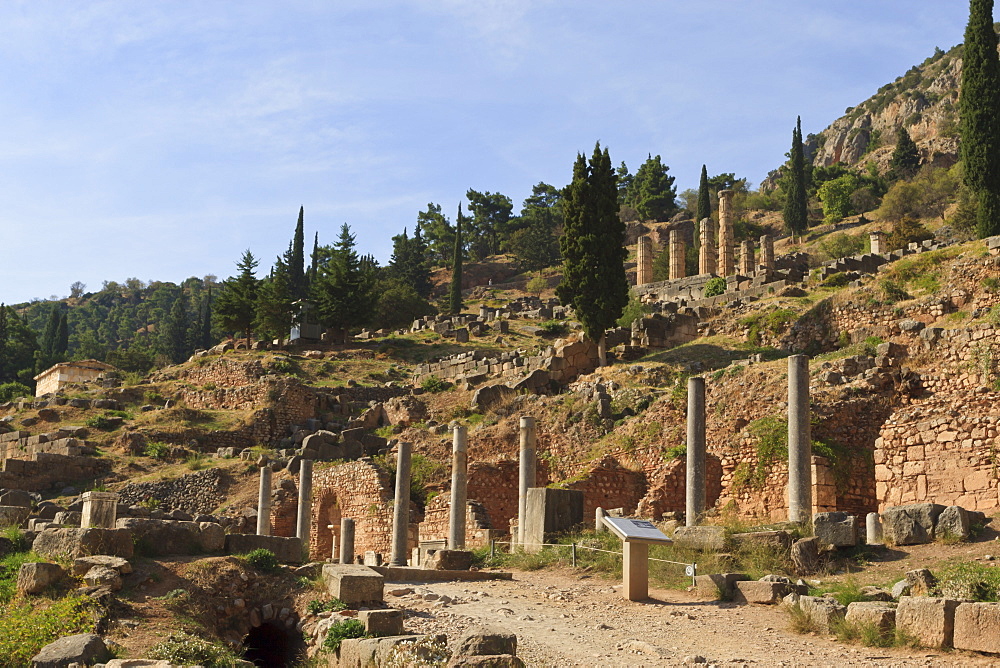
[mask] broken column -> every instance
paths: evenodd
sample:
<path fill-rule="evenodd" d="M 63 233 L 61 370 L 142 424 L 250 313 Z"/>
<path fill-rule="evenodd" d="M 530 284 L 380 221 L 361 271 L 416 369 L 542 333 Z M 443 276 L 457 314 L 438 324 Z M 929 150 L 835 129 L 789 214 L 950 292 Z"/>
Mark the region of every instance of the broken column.
<path fill-rule="evenodd" d="M 82 499 L 83 503 L 80 528 L 115 528 L 117 507 L 119 495 L 115 493 L 90 491 L 83 494 Z"/>
<path fill-rule="evenodd" d="M 789 521 L 805 523 L 811 521 L 812 502 L 810 417 L 808 356 L 799 354 L 788 357 L 788 487 Z"/>
<path fill-rule="evenodd" d="M 684 278 L 686 274 L 685 261 L 685 239 L 682 231 L 676 229 L 670 231 L 669 240 L 669 276 L 670 280 L 675 280 Z"/>
<path fill-rule="evenodd" d="M 755 253 L 752 241 L 747 240 L 741 243 L 740 263 L 739 272 L 741 276 L 750 276 L 754 273 L 756 268 L 755 263 Z"/>
<path fill-rule="evenodd" d="M 866 544 L 871 545 L 880 545 L 884 543 L 883 530 L 879 513 L 875 512 L 871 512 L 866 515 Z"/>
<path fill-rule="evenodd" d="M 406 442 L 400 442 L 398 446 L 393 522 L 392 547 L 390 566 L 407 566 L 407 551 L 410 497 L 411 444 Z"/>
<path fill-rule="evenodd" d="M 886 244 L 886 235 L 880 231 L 874 231 L 870 233 L 870 252 L 873 254 L 881 254 L 888 251 Z"/>
<path fill-rule="evenodd" d="M 466 530 L 467 474 L 467 430 L 466 426 L 456 425 L 453 430 L 453 462 L 448 547 L 452 550 L 461 550 L 465 548 Z"/>
<path fill-rule="evenodd" d="M 536 474 L 535 429 L 535 418 L 523 415 L 520 419 L 520 460 L 519 483 L 518 516 L 518 543 L 523 545 L 526 534 L 525 530 L 526 522 L 526 504 L 528 489 L 535 487 Z"/>
<path fill-rule="evenodd" d="M 760 265 L 768 272 L 772 272 L 774 269 L 774 250 L 773 239 L 768 235 L 762 235 L 760 238 L 760 252 L 761 256 L 760 261 Z"/>
<path fill-rule="evenodd" d="M 734 237 L 732 214 L 732 198 L 735 191 L 729 190 L 723 190 L 718 193 L 719 197 L 719 205 L 718 264 L 717 273 L 723 277 L 731 275 L 735 272 Z"/>
<path fill-rule="evenodd" d="M 350 564 L 354 562 L 355 530 L 355 520 L 351 518 L 341 518 L 340 553 L 340 564 Z"/>
<path fill-rule="evenodd" d="M 595 510 L 595 533 L 601 533 L 607 530 L 604 524 L 603 519 L 606 515 L 605 510 L 601 507 L 597 507 Z"/>
<path fill-rule="evenodd" d="M 310 528 L 311 512 L 312 476 L 313 460 L 304 459 L 300 461 L 299 489 L 296 536 L 302 540 L 304 545 L 308 545 Z"/>
<path fill-rule="evenodd" d="M 641 285 L 652 282 L 653 266 L 652 241 L 648 235 L 638 236 L 637 245 L 637 279 L 636 284 Z"/>
<path fill-rule="evenodd" d="M 271 478 L 272 472 L 270 466 L 265 466 L 260 469 L 259 497 L 258 504 L 257 527 L 257 535 L 270 535 L 270 522 Z"/>
<path fill-rule="evenodd" d="M 706 500 L 706 487 L 705 483 L 706 471 L 705 400 L 705 382 L 703 377 L 690 377 L 688 381 L 687 430 L 686 506 L 686 526 L 697 526 L 705 510 Z"/>
<path fill-rule="evenodd" d="M 715 274 L 717 269 L 717 262 L 715 240 L 715 226 L 710 218 L 704 218 L 700 223 L 700 242 L 699 265 L 699 274 Z"/>

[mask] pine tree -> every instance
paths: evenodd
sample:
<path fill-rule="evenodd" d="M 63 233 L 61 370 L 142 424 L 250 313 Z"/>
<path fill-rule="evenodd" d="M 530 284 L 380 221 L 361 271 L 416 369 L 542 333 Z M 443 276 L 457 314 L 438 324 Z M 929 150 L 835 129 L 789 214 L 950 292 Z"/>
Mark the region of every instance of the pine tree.
<path fill-rule="evenodd" d="M 199 333 L 197 339 L 196 348 L 207 349 L 212 348 L 213 342 L 211 329 L 212 309 L 212 288 L 208 287 L 205 297 L 204 296 L 200 316 L 200 322 Z"/>
<path fill-rule="evenodd" d="M 46 368 L 50 365 L 49 360 L 54 357 L 59 325 L 61 317 L 60 309 L 58 304 L 53 304 L 42 335 L 40 351 L 44 358 L 43 362 Z"/>
<path fill-rule="evenodd" d="M 0 384 L 7 380 L 8 350 L 9 347 L 8 340 L 9 333 L 7 310 L 6 304 L 0 303 Z"/>
<path fill-rule="evenodd" d="M 346 331 L 366 324 L 372 313 L 374 298 L 372 293 L 373 263 L 368 257 L 360 258 L 355 249 L 355 238 L 345 222 L 342 226 L 337 242 L 331 247 L 321 247 L 317 278 L 312 295 L 321 324 Z"/>
<path fill-rule="evenodd" d="M 617 181 L 618 201 L 619 206 L 625 205 L 628 192 L 632 185 L 634 177 L 629 171 L 625 161 L 622 161 L 616 172 Z"/>
<path fill-rule="evenodd" d="M 187 337 L 189 326 L 184 294 L 182 292 L 174 302 L 167 317 L 163 322 L 158 333 L 160 351 L 172 363 L 176 364 L 182 362 L 189 354 Z"/>
<path fill-rule="evenodd" d="M 239 272 L 237 276 L 226 279 L 222 284 L 222 290 L 214 302 L 213 318 L 220 329 L 230 332 L 243 332 L 249 344 L 252 332 L 259 282 L 255 276 L 258 261 L 248 248 L 237 265 Z"/>
<path fill-rule="evenodd" d="M 662 164 L 661 156 L 649 156 L 637 171 L 626 196 L 626 205 L 633 207 L 642 220 L 665 221 L 677 211 L 676 199 L 676 190 L 673 176 L 668 175 L 669 167 Z"/>
<path fill-rule="evenodd" d="M 1000 234 L 1000 61 L 997 50 L 998 41 L 993 24 L 993 0 L 971 0 L 969 21 L 966 27 L 960 99 L 959 103 L 961 138 L 960 146 L 965 184 L 976 194 L 978 200 L 977 231 L 980 238 Z"/>
<path fill-rule="evenodd" d="M 915 175 L 920 166 L 921 159 L 918 148 L 905 127 L 900 126 L 897 131 L 897 142 L 889 163 L 891 177 L 895 179 L 908 179 Z"/>
<path fill-rule="evenodd" d="M 461 313 L 463 307 L 462 292 L 462 271 L 463 253 L 462 230 L 463 216 L 461 203 L 459 204 L 455 228 L 455 237 L 453 253 L 452 269 L 452 273 L 449 297 L 449 309 L 450 313 L 455 314 Z"/>
<path fill-rule="evenodd" d="M 697 232 L 700 221 L 711 216 L 712 207 L 711 206 L 711 197 L 706 166 L 704 164 L 702 167 L 698 193 L 697 208 L 695 222 L 695 228 Z"/>
<path fill-rule="evenodd" d="M 268 338 L 287 338 L 291 329 L 293 309 L 292 305 L 293 299 L 291 292 L 291 270 L 288 262 L 281 257 L 277 257 L 275 263 L 269 276 L 261 282 L 255 306 L 254 329 Z"/>
<path fill-rule="evenodd" d="M 791 149 L 789 156 L 788 171 L 785 182 L 786 190 L 786 200 L 783 213 L 785 228 L 792 236 L 799 236 L 805 233 L 808 225 L 808 217 L 805 167 L 804 162 L 804 150 L 801 131 L 801 119 L 797 117 L 797 123 L 793 133 Z"/>
<path fill-rule="evenodd" d="M 420 297 L 428 297 L 432 286 L 426 259 L 426 249 L 418 227 L 413 237 L 408 237 L 405 227 L 402 234 L 392 237 L 393 249 L 388 269 L 390 276 L 411 287 Z"/>
<path fill-rule="evenodd" d="M 579 153 L 573 169 L 573 181 L 566 187 L 564 232 L 560 242 L 563 259 L 563 279 L 555 291 L 562 303 L 573 307 L 587 337 L 598 343 L 600 363 L 607 364 L 605 331 L 619 318 L 628 302 L 629 290 L 624 265 L 627 254 L 624 244 L 626 228 L 618 216 L 616 179 L 607 149 L 602 152 L 598 142 L 588 168 L 586 158 Z"/>
<path fill-rule="evenodd" d="M 304 207 L 300 206 L 299 214 L 288 259 L 288 276 L 289 290 L 293 300 L 302 299 L 306 294 L 306 279 L 304 269 Z"/>

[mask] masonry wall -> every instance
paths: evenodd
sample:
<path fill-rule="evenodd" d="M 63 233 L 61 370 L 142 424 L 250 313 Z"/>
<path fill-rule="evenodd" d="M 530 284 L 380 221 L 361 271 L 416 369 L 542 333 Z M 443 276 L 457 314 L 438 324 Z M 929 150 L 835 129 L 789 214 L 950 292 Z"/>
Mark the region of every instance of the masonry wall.
<path fill-rule="evenodd" d="M 419 541 L 440 540 L 446 540 L 450 533 L 450 522 L 451 504 L 450 493 L 442 493 L 430 500 L 425 509 L 424 518 L 419 527 Z M 470 549 L 488 546 L 495 533 L 492 529 L 489 517 L 482 503 L 469 500 L 466 511 L 466 547 Z"/>

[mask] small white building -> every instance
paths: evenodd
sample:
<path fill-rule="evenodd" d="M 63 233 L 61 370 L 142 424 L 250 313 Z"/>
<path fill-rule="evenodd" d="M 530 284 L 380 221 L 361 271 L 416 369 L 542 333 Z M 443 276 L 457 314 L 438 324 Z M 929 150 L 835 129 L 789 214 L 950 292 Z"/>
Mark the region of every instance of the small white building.
<path fill-rule="evenodd" d="M 76 384 L 95 381 L 107 372 L 118 372 L 117 368 L 112 365 L 96 360 L 88 360 L 57 363 L 34 377 L 36 384 L 35 397 L 56 392 L 68 384 Z"/>

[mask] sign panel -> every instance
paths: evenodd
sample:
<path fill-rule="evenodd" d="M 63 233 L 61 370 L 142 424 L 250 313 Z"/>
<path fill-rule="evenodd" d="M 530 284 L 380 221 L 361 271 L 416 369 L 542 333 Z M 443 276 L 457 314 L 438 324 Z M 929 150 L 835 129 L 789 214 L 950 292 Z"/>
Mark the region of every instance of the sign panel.
<path fill-rule="evenodd" d="M 631 542 L 664 543 L 669 544 L 674 542 L 659 530 L 652 522 L 645 520 L 604 516 L 603 521 L 620 539 Z"/>

